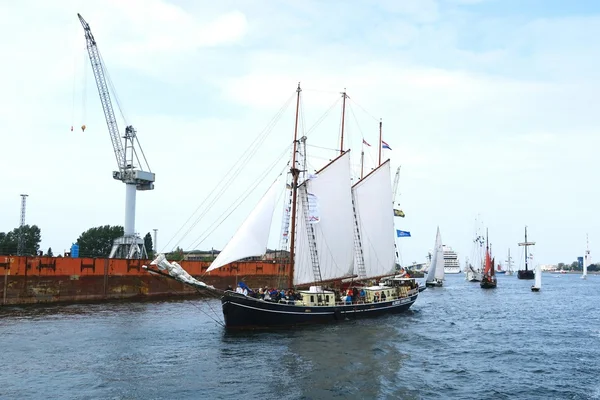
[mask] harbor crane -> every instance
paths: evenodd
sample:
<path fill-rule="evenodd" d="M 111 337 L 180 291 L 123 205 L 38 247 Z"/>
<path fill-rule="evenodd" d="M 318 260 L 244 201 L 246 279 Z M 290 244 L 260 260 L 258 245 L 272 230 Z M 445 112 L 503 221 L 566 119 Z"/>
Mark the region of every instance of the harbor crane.
<path fill-rule="evenodd" d="M 107 78 L 108 74 L 89 25 L 80 14 L 77 14 L 84 30 L 88 54 L 106 121 L 118 167 L 118 171 L 113 171 L 113 178 L 125 183 L 126 193 L 124 235 L 125 236 L 115 239 L 109 258 L 147 258 L 147 253 L 143 240 L 135 231 L 136 190 L 154 190 L 155 174 L 151 172 L 150 168 L 140 145 L 135 128 L 131 125 L 127 125 L 123 136 L 120 134 L 112 104 Z M 117 98 L 117 105 L 120 107 Z"/>

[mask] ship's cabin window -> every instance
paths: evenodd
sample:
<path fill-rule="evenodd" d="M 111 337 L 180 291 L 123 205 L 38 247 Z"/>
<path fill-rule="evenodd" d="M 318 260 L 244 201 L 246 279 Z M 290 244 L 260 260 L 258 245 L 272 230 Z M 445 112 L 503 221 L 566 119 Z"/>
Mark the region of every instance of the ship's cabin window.
<path fill-rule="evenodd" d="M 325 298 L 325 302 L 328 303 L 329 303 L 329 298 L 330 300 L 329 295 L 326 295 Z"/>
<path fill-rule="evenodd" d="M 310 302 L 313 303 L 314 303 L 314 295 L 311 295 L 310 298 Z"/>

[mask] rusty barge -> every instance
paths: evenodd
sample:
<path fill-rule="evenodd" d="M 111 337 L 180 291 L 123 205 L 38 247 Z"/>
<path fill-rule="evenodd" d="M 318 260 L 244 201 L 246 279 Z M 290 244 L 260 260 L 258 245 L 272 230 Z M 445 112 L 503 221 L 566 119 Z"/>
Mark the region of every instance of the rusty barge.
<path fill-rule="evenodd" d="M 0 305 L 11 305 L 68 302 L 94 302 L 119 299 L 176 298 L 174 297 L 201 295 L 192 288 L 174 280 L 169 280 L 149 274 L 141 266 L 149 264 L 152 260 L 93 258 L 0 256 Z M 229 285 L 235 287 L 238 281 L 243 281 L 251 287 L 277 286 L 280 278 L 288 273 L 289 265 L 286 259 L 282 262 L 273 260 L 237 261 L 217 270 L 207 272 L 210 261 L 180 261 L 181 266 L 193 276 L 201 279 L 208 284 L 224 289 Z"/>

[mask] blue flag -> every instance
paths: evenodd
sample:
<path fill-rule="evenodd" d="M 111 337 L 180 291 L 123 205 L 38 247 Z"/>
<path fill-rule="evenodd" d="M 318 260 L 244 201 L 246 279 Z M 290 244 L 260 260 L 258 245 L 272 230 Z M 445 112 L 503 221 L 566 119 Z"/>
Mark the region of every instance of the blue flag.
<path fill-rule="evenodd" d="M 411 236 L 410 232 L 406 231 L 398 230 L 396 230 L 397 234 L 397 237 L 411 237 Z"/>

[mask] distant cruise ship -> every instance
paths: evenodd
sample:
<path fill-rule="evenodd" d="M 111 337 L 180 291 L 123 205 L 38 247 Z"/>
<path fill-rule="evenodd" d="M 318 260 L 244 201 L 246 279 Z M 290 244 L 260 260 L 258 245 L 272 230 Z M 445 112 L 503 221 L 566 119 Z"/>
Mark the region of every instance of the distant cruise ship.
<path fill-rule="evenodd" d="M 453 251 L 451 247 L 445 245 L 443 246 L 444 262 L 444 274 L 457 274 L 461 272 L 457 253 Z"/>

